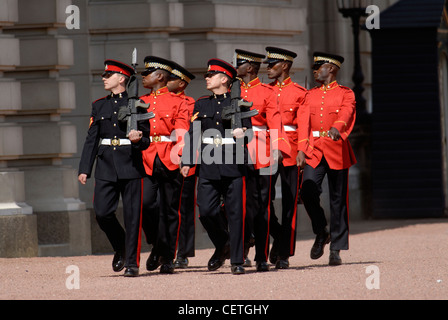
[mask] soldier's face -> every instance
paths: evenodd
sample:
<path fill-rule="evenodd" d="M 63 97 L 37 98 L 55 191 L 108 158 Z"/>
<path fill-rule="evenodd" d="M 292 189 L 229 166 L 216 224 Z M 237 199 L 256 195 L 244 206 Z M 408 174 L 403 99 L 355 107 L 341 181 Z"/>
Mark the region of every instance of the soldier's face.
<path fill-rule="evenodd" d="M 142 73 L 142 84 L 144 88 L 152 88 L 157 81 L 156 72 L 154 71 L 147 73 Z"/>
<path fill-rule="evenodd" d="M 118 87 L 119 87 L 122 78 L 124 77 L 117 73 L 106 73 L 102 78 L 104 85 L 105 90 L 110 91 Z"/>
<path fill-rule="evenodd" d="M 176 93 L 184 90 L 185 88 L 185 81 L 181 79 L 170 79 L 167 83 L 167 87 L 170 92 L 172 92 Z"/>
<path fill-rule="evenodd" d="M 318 69 L 314 69 L 313 72 L 314 77 L 316 82 L 323 83 L 327 79 L 330 74 L 330 65 L 328 64 L 322 64 Z"/>
<path fill-rule="evenodd" d="M 250 65 L 250 64 L 246 62 L 246 63 L 241 64 L 237 66 L 237 76 L 239 77 L 243 77 L 247 75 L 247 70 Z"/>
<path fill-rule="evenodd" d="M 280 77 L 283 71 L 283 65 L 284 63 L 280 61 L 281 62 L 276 62 L 268 64 L 267 69 L 267 74 L 269 79 L 276 79 Z"/>
<path fill-rule="evenodd" d="M 220 73 L 209 73 L 205 78 L 206 82 L 206 86 L 207 90 L 212 90 L 220 88 L 223 84 L 224 75 Z"/>

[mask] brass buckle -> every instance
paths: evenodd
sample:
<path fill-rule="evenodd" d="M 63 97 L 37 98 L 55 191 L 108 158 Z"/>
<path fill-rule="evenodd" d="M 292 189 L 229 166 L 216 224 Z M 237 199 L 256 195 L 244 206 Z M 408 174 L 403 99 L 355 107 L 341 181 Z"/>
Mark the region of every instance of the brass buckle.
<path fill-rule="evenodd" d="M 120 140 L 118 139 L 112 139 L 111 141 L 111 145 L 114 146 L 119 146 L 120 144 Z"/>
<path fill-rule="evenodd" d="M 320 131 L 319 133 L 320 137 L 324 137 L 328 136 L 328 132 L 326 131 Z"/>
<path fill-rule="evenodd" d="M 221 145 L 222 145 L 222 138 L 220 137 L 215 137 L 214 139 L 213 137 L 213 142 L 215 145 L 217 147 Z"/>
<path fill-rule="evenodd" d="M 161 141 L 161 137 L 159 136 L 154 136 L 153 138 L 153 142 L 160 142 Z"/>

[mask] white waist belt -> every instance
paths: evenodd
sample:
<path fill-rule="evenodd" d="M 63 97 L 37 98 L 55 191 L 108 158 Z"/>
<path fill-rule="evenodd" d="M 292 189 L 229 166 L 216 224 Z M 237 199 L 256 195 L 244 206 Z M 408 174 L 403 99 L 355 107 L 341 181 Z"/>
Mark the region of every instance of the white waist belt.
<path fill-rule="evenodd" d="M 297 127 L 292 125 L 284 125 L 284 130 L 287 131 L 296 131 Z"/>
<path fill-rule="evenodd" d="M 218 146 L 218 145 L 227 144 L 235 144 L 235 142 L 233 138 L 213 138 L 209 137 L 207 138 L 203 138 L 202 142 L 205 144 L 214 144 Z"/>
<path fill-rule="evenodd" d="M 150 141 L 153 142 L 174 142 L 172 141 L 170 136 L 150 136 Z"/>
<path fill-rule="evenodd" d="M 255 132 L 256 131 L 266 131 L 267 129 L 267 127 L 265 126 L 252 126 L 252 130 Z"/>
<path fill-rule="evenodd" d="M 329 135 L 328 136 L 328 131 L 313 131 L 312 134 L 313 132 L 313 137 L 328 137 Z"/>
<path fill-rule="evenodd" d="M 119 139 L 113 138 L 115 139 L 102 139 L 101 141 L 101 145 L 115 146 L 130 145 L 131 145 L 131 141 L 128 139 Z"/>

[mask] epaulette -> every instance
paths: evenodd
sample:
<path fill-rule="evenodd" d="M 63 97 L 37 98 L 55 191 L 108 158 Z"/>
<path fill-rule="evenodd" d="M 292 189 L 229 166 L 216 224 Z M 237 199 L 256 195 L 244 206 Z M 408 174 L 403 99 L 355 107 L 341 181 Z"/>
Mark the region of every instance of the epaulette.
<path fill-rule="evenodd" d="M 307 89 L 295 82 L 293 82 L 293 85 L 297 88 L 301 89 L 303 91 L 307 91 Z"/>
<path fill-rule="evenodd" d="M 195 101 L 198 101 L 206 98 L 210 98 L 210 95 L 205 95 L 203 96 L 202 96 Z"/>
<path fill-rule="evenodd" d="M 105 96 L 94 101 L 91 103 L 93 104 L 108 97 L 108 96 L 109 95 Z"/>
<path fill-rule="evenodd" d="M 344 89 L 352 91 L 352 89 L 348 87 L 341 85 L 338 86 Z"/>

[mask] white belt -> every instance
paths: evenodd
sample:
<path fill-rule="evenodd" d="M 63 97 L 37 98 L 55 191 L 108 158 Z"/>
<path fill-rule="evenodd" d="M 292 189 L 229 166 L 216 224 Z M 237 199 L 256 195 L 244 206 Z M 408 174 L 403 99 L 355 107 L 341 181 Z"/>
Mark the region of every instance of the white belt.
<path fill-rule="evenodd" d="M 174 142 L 172 141 L 170 136 L 150 136 L 150 141 L 153 142 Z"/>
<path fill-rule="evenodd" d="M 313 137 L 328 137 L 329 135 L 328 136 L 328 131 L 313 131 L 312 134 L 313 132 Z"/>
<path fill-rule="evenodd" d="M 205 137 L 207 138 L 203 138 L 202 142 L 205 144 L 213 144 L 217 146 L 225 144 L 235 144 L 235 142 L 233 138 L 224 138 L 216 137 L 218 138 Z"/>
<path fill-rule="evenodd" d="M 266 131 L 267 129 L 267 127 L 265 126 L 252 126 L 252 130 L 255 132 L 256 131 Z"/>
<path fill-rule="evenodd" d="M 297 127 L 292 125 L 284 125 L 284 130 L 287 131 L 296 131 Z"/>
<path fill-rule="evenodd" d="M 131 141 L 128 139 L 119 139 L 116 138 L 112 139 L 102 139 L 101 141 L 101 145 L 116 146 L 127 145 L 131 145 Z"/>

